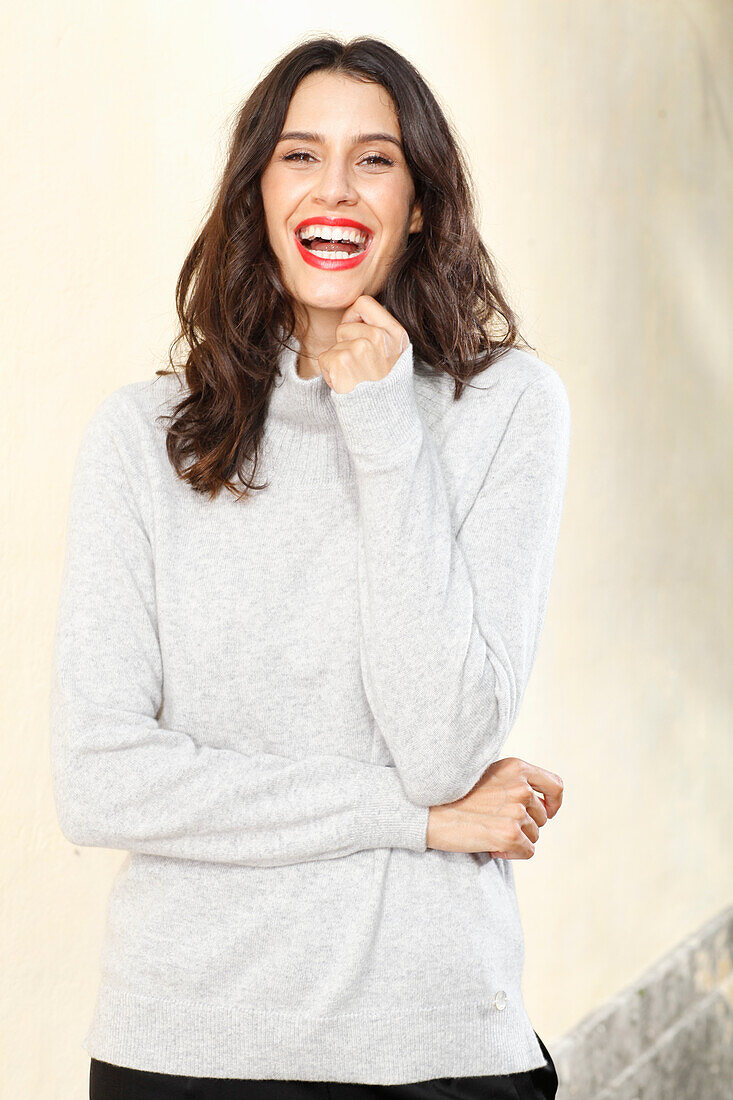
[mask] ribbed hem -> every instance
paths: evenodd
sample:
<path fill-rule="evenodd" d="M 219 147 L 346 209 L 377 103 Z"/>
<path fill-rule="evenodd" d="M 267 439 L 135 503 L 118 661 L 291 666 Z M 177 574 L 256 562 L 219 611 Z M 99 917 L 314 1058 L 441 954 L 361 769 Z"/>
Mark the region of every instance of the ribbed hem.
<path fill-rule="evenodd" d="M 363 380 L 347 393 L 328 392 L 334 405 L 345 441 L 352 455 L 375 456 L 393 452 L 411 440 L 419 438 L 423 427 L 414 387 L 413 350 L 411 341 L 386 376 L 379 380 Z"/>
<path fill-rule="evenodd" d="M 255 1011 L 238 1004 L 230 1006 L 148 998 L 103 986 L 99 991 L 92 1024 L 82 1045 L 93 1058 L 136 1069 L 198 1077 L 324 1081 L 390 1085 L 429 1080 L 436 1077 L 515 1073 L 545 1065 L 545 1057 L 517 990 L 510 993 L 502 1010 L 489 1001 L 440 1005 L 418 1011 L 387 1010 L 382 1014 L 349 1014 L 313 1017 L 304 1014 Z"/>

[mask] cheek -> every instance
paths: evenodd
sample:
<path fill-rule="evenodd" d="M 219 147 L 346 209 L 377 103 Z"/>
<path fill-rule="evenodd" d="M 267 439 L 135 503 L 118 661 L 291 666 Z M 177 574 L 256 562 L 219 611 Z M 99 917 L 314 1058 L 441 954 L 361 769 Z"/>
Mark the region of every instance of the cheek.
<path fill-rule="evenodd" d="M 409 222 L 410 210 L 408 199 L 402 188 L 398 188 L 386 186 L 375 191 L 370 197 L 370 204 L 381 224 L 384 235 L 390 241 L 400 241 L 406 231 L 406 226 Z"/>
<path fill-rule="evenodd" d="M 279 178 L 276 171 L 271 170 L 263 175 L 261 182 L 261 191 L 263 206 L 269 221 L 275 223 L 285 212 L 288 196 L 293 191 L 287 187 L 286 182 Z"/>

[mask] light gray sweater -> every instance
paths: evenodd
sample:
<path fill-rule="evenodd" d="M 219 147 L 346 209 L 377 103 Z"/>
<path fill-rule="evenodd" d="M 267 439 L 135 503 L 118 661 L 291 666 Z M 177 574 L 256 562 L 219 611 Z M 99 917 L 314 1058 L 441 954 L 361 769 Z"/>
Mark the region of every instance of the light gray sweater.
<path fill-rule="evenodd" d="M 411 343 L 385 378 L 337 395 L 320 376 L 303 380 L 296 371 L 298 345 L 281 353 L 256 480 L 271 485 L 245 502 L 224 491 L 211 502 L 178 478 L 167 457 L 161 412 L 171 411 L 184 382 L 173 375 L 124 385 L 99 404 L 84 432 L 73 475 L 50 691 L 52 780 L 60 828 L 71 843 L 127 851 L 109 897 L 98 997 L 83 1047 L 94 1058 L 140 1069 L 181 1075 L 398 1084 L 442 1077 L 517 1072 L 545 1062 L 521 996 L 524 944 L 510 860 L 426 849 L 428 807 L 464 796 L 498 757 L 516 718 L 539 645 L 565 493 L 571 416 L 566 389 L 555 368 L 515 348 L 479 376 L 454 404 L 452 380 L 414 359 Z"/>

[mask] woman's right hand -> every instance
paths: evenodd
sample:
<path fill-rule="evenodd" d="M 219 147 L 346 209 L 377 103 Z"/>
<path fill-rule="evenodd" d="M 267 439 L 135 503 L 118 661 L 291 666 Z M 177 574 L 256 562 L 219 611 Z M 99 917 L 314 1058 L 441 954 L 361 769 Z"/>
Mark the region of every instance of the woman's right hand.
<path fill-rule="evenodd" d="M 430 807 L 427 829 L 427 847 L 444 851 L 487 852 L 492 856 L 508 859 L 530 859 L 534 853 L 540 827 L 559 810 L 563 795 L 563 780 L 554 773 L 515 757 L 496 760 L 483 774 L 480 780 L 468 794 L 454 802 Z M 544 802 L 537 796 L 536 790 L 544 794 Z"/>

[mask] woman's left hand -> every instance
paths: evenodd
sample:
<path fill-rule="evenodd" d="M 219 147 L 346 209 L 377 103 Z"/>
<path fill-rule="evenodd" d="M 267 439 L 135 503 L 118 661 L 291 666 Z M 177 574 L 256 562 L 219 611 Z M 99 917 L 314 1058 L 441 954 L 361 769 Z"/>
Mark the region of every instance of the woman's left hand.
<path fill-rule="evenodd" d="M 409 337 L 406 331 L 387 310 L 371 296 L 361 295 L 346 311 L 336 329 L 337 342 L 318 357 L 319 369 L 331 389 L 337 393 L 348 393 L 360 382 L 366 380 L 378 381 L 387 375 L 409 343 Z"/>

